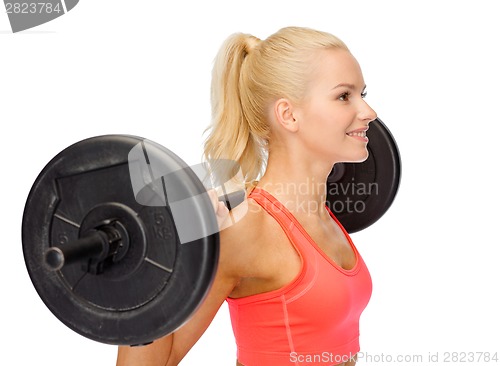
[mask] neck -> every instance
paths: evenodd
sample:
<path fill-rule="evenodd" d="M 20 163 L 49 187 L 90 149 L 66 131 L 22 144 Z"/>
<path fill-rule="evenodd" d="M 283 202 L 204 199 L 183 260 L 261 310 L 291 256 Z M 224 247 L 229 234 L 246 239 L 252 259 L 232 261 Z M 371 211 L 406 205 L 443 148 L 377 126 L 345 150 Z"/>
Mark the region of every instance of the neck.
<path fill-rule="evenodd" d="M 332 164 L 324 161 L 309 161 L 303 158 L 301 160 L 298 156 L 278 154 L 270 154 L 265 174 L 259 182 L 257 186 L 270 193 L 280 201 L 290 211 L 295 214 L 317 215 L 321 217 L 329 217 L 328 213 L 325 208 L 327 192 L 327 178 L 332 168 Z"/>

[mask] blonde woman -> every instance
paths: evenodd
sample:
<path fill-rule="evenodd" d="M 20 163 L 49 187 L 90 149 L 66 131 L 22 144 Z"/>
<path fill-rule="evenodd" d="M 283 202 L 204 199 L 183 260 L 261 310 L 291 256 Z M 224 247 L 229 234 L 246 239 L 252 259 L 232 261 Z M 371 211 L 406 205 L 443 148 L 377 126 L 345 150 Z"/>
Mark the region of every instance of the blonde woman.
<path fill-rule="evenodd" d="M 236 365 L 243 366 L 319 365 L 354 365 L 359 348 L 359 319 L 371 296 L 371 279 L 365 263 L 346 232 L 326 206 L 326 180 L 334 164 L 338 162 L 362 162 L 368 157 L 366 131 L 376 114 L 365 101 L 365 83 L 359 65 L 344 43 L 333 35 L 306 28 L 291 27 L 282 29 L 264 40 L 245 34 L 233 34 L 223 45 L 215 61 L 212 84 L 213 123 L 205 145 L 205 154 L 208 159 L 233 159 L 239 163 L 248 189 L 247 209 L 242 219 L 221 231 L 220 260 L 216 277 L 207 298 L 191 319 L 176 332 L 144 347 L 120 347 L 117 365 L 152 366 L 177 365 L 207 328 L 224 301 L 228 303 L 238 351 Z M 214 207 L 221 219 L 227 216 L 225 208 L 214 203 Z M 237 215 L 240 208 L 236 207 L 231 214 Z"/>

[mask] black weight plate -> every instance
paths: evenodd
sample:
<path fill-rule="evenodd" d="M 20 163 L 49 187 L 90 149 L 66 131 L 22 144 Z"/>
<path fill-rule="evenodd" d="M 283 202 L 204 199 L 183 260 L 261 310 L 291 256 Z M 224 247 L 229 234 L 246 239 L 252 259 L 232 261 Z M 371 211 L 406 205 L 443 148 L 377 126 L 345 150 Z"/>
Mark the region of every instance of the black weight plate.
<path fill-rule="evenodd" d="M 369 157 L 363 163 L 339 163 L 334 166 L 327 180 L 327 205 L 348 232 L 352 233 L 362 230 L 376 222 L 390 207 L 397 193 L 399 187 L 401 174 L 401 159 L 397 145 L 391 133 L 379 118 L 370 123 L 367 133 Z"/>
<path fill-rule="evenodd" d="M 103 343 L 119 345 L 145 344 L 172 332 L 186 322 L 205 297 L 214 277 L 218 260 L 219 238 L 217 233 L 184 244 L 180 243 L 168 203 L 151 205 L 137 203 L 132 185 L 129 152 L 147 140 L 133 136 L 109 135 L 87 139 L 68 147 L 51 160 L 38 176 L 29 194 L 23 216 L 22 231 L 23 251 L 30 278 L 43 301 L 56 317 L 73 330 L 86 337 Z M 85 231 L 105 222 L 110 216 L 126 226 L 128 234 L 128 247 L 119 260 L 101 274 L 90 274 L 80 262 L 66 265 L 59 271 L 53 271 L 43 264 L 45 251 L 52 246 L 61 246 L 80 237 Z M 182 182 L 175 182 L 175 174 L 171 181 L 187 197 L 205 192 L 204 186 L 184 162 L 169 150 L 150 142 L 147 146 L 148 158 L 161 166 L 160 170 L 170 171 L 183 170 Z M 200 195 L 203 206 L 192 212 L 193 221 L 210 226 L 217 225 L 208 195 Z M 168 187 L 163 186 L 163 191 L 168 192 Z"/>

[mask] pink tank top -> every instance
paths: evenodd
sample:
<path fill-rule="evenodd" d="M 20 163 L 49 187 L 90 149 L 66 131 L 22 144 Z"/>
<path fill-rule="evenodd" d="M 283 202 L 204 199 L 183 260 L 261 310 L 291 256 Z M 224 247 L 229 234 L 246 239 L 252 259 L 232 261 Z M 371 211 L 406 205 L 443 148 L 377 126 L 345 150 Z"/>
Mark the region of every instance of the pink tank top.
<path fill-rule="evenodd" d="M 237 358 L 244 366 L 270 366 L 293 365 L 322 366 L 336 365 L 347 361 L 359 351 L 359 319 L 371 296 L 372 284 L 369 272 L 348 234 L 330 210 L 328 210 L 333 220 L 340 225 L 356 256 L 356 264 L 352 269 L 346 270 L 340 267 L 321 250 L 291 213 L 280 202 L 267 192 L 256 187 L 249 196 L 276 219 L 301 257 L 302 266 L 300 272 L 292 282 L 280 289 L 237 299 L 227 298 L 233 330 L 237 345 Z"/>

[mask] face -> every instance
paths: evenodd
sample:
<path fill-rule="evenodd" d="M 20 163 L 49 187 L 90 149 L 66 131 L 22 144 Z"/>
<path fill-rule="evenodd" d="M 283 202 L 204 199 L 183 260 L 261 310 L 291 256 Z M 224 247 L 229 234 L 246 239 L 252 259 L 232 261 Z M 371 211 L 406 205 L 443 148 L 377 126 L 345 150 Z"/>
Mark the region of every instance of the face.
<path fill-rule="evenodd" d="M 365 160 L 368 156 L 366 132 L 370 122 L 376 118 L 376 112 L 363 100 L 366 94 L 364 81 L 360 67 L 356 60 L 347 50 L 323 50 L 317 59 L 312 78 L 308 86 L 305 99 L 298 107 L 294 108 L 294 117 L 299 124 L 297 136 L 304 145 L 308 152 L 313 153 L 313 157 L 333 163 L 340 162 L 360 162 Z"/>

